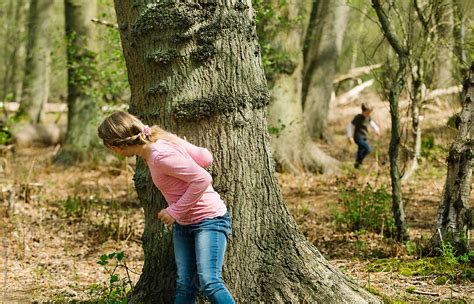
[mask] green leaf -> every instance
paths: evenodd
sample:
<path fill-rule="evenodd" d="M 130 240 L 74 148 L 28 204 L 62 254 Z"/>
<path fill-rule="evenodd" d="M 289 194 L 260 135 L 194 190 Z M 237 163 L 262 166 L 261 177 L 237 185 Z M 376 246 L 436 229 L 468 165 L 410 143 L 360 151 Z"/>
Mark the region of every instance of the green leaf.
<path fill-rule="evenodd" d="M 112 284 L 118 281 L 119 279 L 120 278 L 116 275 L 111 275 L 110 280 L 110 284 Z"/>
<path fill-rule="evenodd" d="M 122 251 L 117 253 L 117 257 L 116 257 L 118 261 L 122 261 L 124 259 L 125 255 L 126 254 Z"/>
<path fill-rule="evenodd" d="M 106 255 L 102 255 L 100 258 L 100 259 L 97 263 L 101 265 L 106 265 L 108 262 L 108 256 Z"/>

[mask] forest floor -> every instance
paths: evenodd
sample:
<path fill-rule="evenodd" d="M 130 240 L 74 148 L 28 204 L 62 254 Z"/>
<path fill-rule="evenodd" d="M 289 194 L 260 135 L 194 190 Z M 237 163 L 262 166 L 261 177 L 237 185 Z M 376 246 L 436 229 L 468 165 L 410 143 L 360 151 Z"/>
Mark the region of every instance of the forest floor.
<path fill-rule="evenodd" d="M 0 174 L 0 184 L 3 190 L 0 199 L 0 237 L 2 241 L 0 252 L 0 303 L 24 303 L 52 301 L 62 302 L 93 299 L 110 284 L 110 266 L 104 267 L 96 263 L 102 254 L 124 251 L 130 279 L 137 282 L 144 261 L 140 237 L 144 226 L 143 212 L 138 203 L 133 186 L 131 168 L 125 160 L 111 156 L 107 163 L 89 162 L 67 169 L 51 164 L 56 148 L 21 149 L 0 159 L 6 167 Z M 330 143 L 323 144 L 323 149 L 342 162 L 341 172 L 330 176 L 277 174 L 288 207 L 308 239 L 333 263 L 363 286 L 380 295 L 389 303 L 474 303 L 474 282 L 473 265 L 464 265 L 450 258 L 448 251 L 444 260 L 418 259 L 418 244 L 425 242 L 432 234 L 445 177 L 447 150 L 455 132 L 446 125 L 447 119 L 457 111 L 456 107 L 432 107 L 426 111 L 424 127 L 424 149 L 420 167 L 412 179 L 403 185 L 410 242 L 399 243 L 379 232 L 363 229 L 351 232 L 345 222 L 350 217 L 344 214 L 340 199 L 347 189 L 354 188 L 352 195 L 357 196 L 366 184 L 370 184 L 371 193 L 378 189 L 381 202 L 390 188 L 388 159 L 386 153 L 389 141 L 388 106 L 378 101 L 373 117 L 383 129 L 383 136 L 372 140 L 374 151 L 368 158 L 361 170 L 353 170 L 352 164 L 356 146 L 348 144 L 345 134 L 345 126 L 359 110 L 354 104 L 333 108 L 329 126 L 332 136 Z M 121 279 L 127 275 L 121 267 L 118 273 Z M 379 213 L 387 212 L 383 205 Z M 403 125 L 406 132 L 407 123 L 404 119 Z"/>

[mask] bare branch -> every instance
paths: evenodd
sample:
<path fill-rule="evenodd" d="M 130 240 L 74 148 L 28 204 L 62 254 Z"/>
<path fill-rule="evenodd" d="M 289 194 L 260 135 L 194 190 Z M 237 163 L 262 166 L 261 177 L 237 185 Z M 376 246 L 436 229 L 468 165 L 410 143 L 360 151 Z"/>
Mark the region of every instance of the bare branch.
<path fill-rule="evenodd" d="M 406 57 L 408 53 L 397 37 L 393 29 L 390 24 L 388 17 L 383 9 L 381 5 L 380 0 L 372 0 L 372 5 L 377 15 L 381 25 L 384 35 L 387 39 L 397 54 L 401 57 Z"/>

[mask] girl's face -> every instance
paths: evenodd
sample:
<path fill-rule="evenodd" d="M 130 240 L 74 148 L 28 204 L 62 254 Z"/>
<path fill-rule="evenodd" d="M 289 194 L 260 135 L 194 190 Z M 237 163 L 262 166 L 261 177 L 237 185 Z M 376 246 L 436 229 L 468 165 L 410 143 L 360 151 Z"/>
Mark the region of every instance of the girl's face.
<path fill-rule="evenodd" d="M 130 157 L 134 155 L 130 149 L 130 147 L 126 146 L 121 147 L 113 146 L 108 147 L 114 152 L 124 157 Z"/>

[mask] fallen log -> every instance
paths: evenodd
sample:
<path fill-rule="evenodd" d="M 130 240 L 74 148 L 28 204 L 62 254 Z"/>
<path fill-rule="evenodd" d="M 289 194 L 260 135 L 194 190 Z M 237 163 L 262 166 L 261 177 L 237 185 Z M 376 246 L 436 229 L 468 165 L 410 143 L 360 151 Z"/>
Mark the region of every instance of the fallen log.
<path fill-rule="evenodd" d="M 333 83 L 336 84 L 343 81 L 360 77 L 361 76 L 369 74 L 374 70 L 378 69 L 382 67 L 382 64 L 374 64 L 372 65 L 353 68 L 346 73 L 344 74 L 336 75 L 333 80 Z"/>
<path fill-rule="evenodd" d="M 46 124 L 27 124 L 17 131 L 13 131 L 13 142 L 16 147 L 44 146 L 52 146 L 64 143 L 65 139 L 66 131 L 66 125 Z"/>
<path fill-rule="evenodd" d="M 335 101 L 337 105 L 345 105 L 356 99 L 365 89 L 373 85 L 374 81 L 373 79 L 366 81 L 359 85 L 340 95 L 336 97 Z"/>

